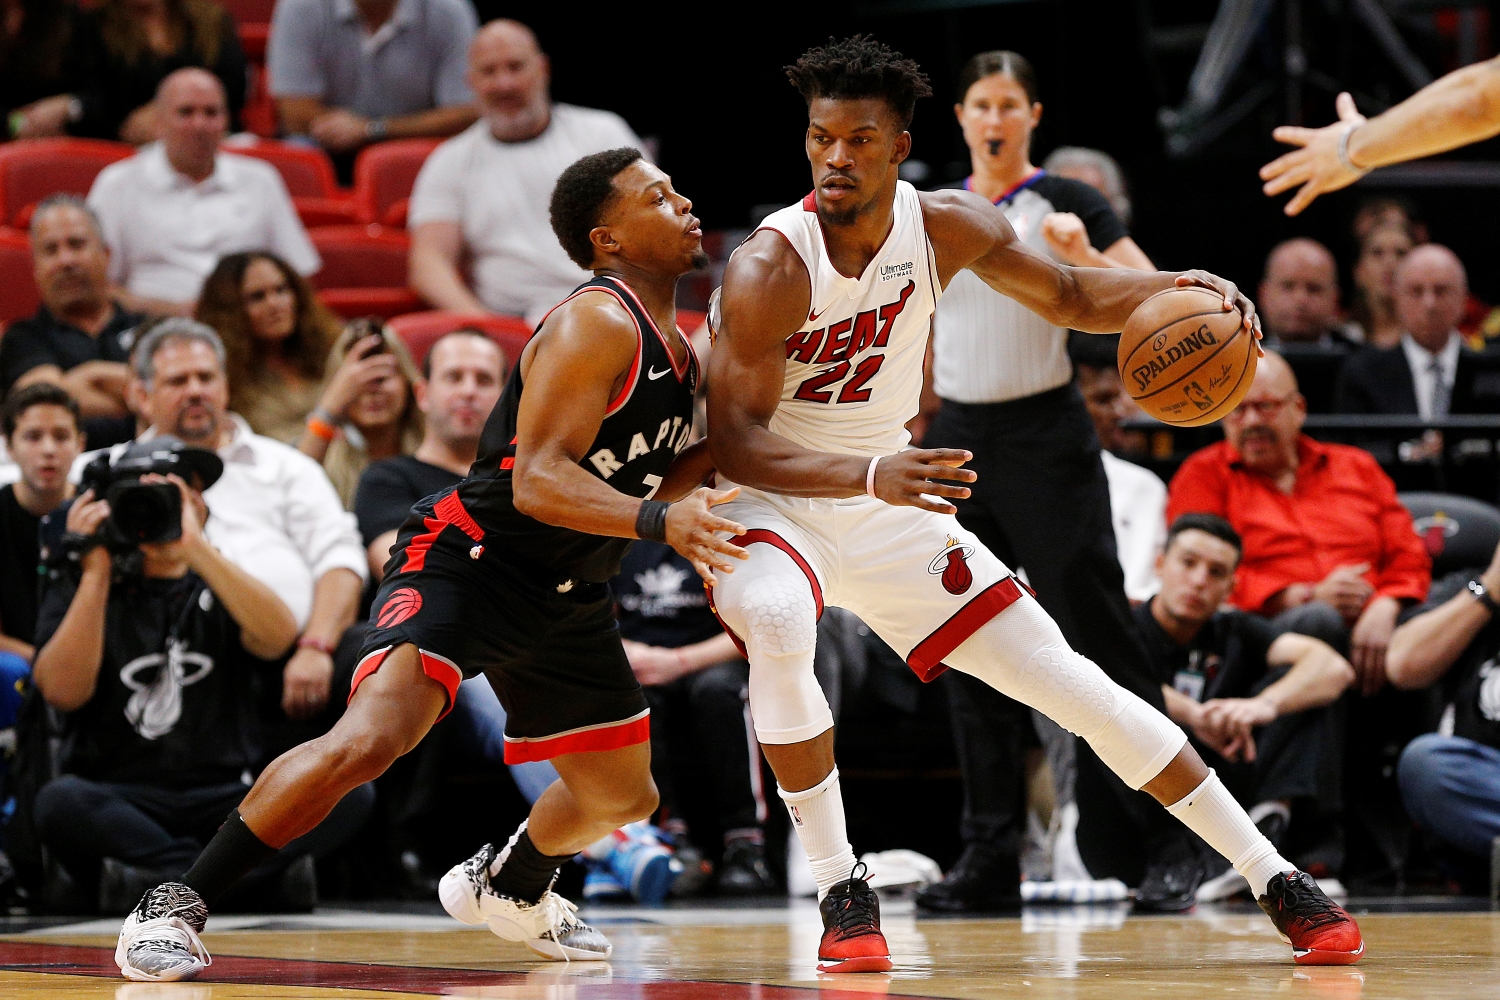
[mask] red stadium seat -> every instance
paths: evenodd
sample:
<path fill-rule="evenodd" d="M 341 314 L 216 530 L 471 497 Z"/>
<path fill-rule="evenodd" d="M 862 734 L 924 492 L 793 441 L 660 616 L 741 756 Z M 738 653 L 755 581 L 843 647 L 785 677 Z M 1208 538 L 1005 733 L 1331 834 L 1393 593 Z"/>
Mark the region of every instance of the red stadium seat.
<path fill-rule="evenodd" d="M 405 201 L 410 196 L 416 177 L 427 157 L 442 141 L 437 139 L 406 139 L 382 142 L 366 147 L 356 158 L 354 177 L 354 199 L 360 213 L 361 221 L 386 225 L 405 225 Z"/>
<path fill-rule="evenodd" d="M 262 141 L 251 144 L 228 146 L 226 152 L 258 158 L 272 164 L 280 173 L 305 227 L 354 224 L 358 219 L 354 203 L 346 192 L 338 187 L 331 160 L 323 150 L 305 146 L 272 141 Z"/>
<path fill-rule="evenodd" d="M 412 356 L 419 364 L 434 343 L 444 335 L 465 327 L 471 327 L 481 330 L 499 345 L 506 355 L 507 371 L 515 364 L 532 334 L 531 328 L 522 319 L 514 317 L 435 310 L 411 313 L 393 319 L 390 324 L 406 345 Z"/>
<path fill-rule="evenodd" d="M 88 139 L 63 138 L 51 139 L 18 140 L 0 146 L 0 224 L 23 227 L 29 224 L 31 210 L 43 199 L 57 193 L 87 194 L 95 178 L 104 167 L 135 154 L 134 148 L 127 144 Z"/>
<path fill-rule="evenodd" d="M 238 35 L 246 60 L 254 65 L 263 65 L 265 59 L 269 36 L 270 24 L 239 24 L 238 29 Z"/>
<path fill-rule="evenodd" d="M 422 309 L 422 300 L 407 287 L 407 260 L 410 240 L 404 232 L 373 226 L 324 226 L 310 230 L 309 235 L 323 262 L 322 269 L 311 278 L 324 304 L 346 319 L 367 315 L 389 318 Z"/>
<path fill-rule="evenodd" d="M 270 24 L 277 0 L 220 0 L 220 5 L 231 14 L 237 24 Z"/>
<path fill-rule="evenodd" d="M 40 295 L 34 281 L 32 260 L 27 236 L 23 233 L 11 230 L 0 230 L 0 291 L 0 325 L 33 315 L 40 306 Z"/>

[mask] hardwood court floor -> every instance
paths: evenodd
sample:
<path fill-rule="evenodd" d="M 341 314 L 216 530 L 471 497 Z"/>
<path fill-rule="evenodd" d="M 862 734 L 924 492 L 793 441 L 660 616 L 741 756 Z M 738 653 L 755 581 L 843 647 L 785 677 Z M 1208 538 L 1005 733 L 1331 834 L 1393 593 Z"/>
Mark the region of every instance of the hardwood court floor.
<path fill-rule="evenodd" d="M 487 1000 L 859 1000 L 856 993 L 916 997 L 1090 1000 L 1284 998 L 1288 1000 L 1364 1000 L 1500 997 L 1500 912 L 1362 914 L 1368 956 L 1354 968 L 1302 968 L 1259 913 L 1203 907 L 1188 917 L 1126 918 L 1122 909 L 1070 908 L 1029 911 L 1020 919 L 915 920 L 909 904 L 889 903 L 884 921 L 897 969 L 885 975 L 819 976 L 814 967 L 819 918 L 809 902 L 786 907 L 592 911 L 589 915 L 615 942 L 609 963 L 534 962 L 523 948 L 435 915 L 376 914 L 329 910 L 302 917 L 230 917 L 211 921 L 205 940 L 216 960 L 200 981 L 182 984 L 130 984 L 118 978 L 112 963 L 115 921 L 97 921 L 0 936 L 0 997 L 135 1000 L 234 1000 L 238 998 L 344 998 L 358 1000 L 439 995 Z"/>

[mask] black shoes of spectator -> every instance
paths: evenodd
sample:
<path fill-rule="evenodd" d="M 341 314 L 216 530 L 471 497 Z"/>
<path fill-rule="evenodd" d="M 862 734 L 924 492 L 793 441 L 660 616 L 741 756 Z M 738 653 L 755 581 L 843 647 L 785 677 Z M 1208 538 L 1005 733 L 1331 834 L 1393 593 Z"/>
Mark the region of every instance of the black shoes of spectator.
<path fill-rule="evenodd" d="M 1006 854 L 984 845 L 968 844 L 959 859 L 942 880 L 923 889 L 916 897 L 916 905 L 921 910 L 943 913 L 987 913 L 1019 910 L 1021 906 L 1019 887 L 1019 859 L 1014 855 Z"/>
<path fill-rule="evenodd" d="M 101 862 L 98 897 L 98 910 L 103 915 L 122 915 L 130 913 L 145 894 L 163 881 L 164 873 L 131 865 L 113 858 L 105 857 Z"/>
<path fill-rule="evenodd" d="M 1205 870 L 1204 858 L 1189 844 L 1188 849 L 1173 856 L 1156 858 L 1148 865 L 1145 875 L 1136 891 L 1134 906 L 1135 912 L 1150 913 L 1181 913 L 1195 906 L 1197 891 L 1204 878 Z"/>
<path fill-rule="evenodd" d="M 735 838 L 726 845 L 722 863 L 718 871 L 718 889 L 721 894 L 729 896 L 756 896 L 772 894 L 776 891 L 775 883 L 766 865 L 764 845 L 749 838 Z"/>

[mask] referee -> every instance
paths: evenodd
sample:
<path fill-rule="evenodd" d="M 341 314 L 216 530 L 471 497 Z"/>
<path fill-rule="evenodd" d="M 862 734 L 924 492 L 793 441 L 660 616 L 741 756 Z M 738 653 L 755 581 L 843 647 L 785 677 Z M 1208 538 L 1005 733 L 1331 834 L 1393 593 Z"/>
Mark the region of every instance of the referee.
<path fill-rule="evenodd" d="M 1071 644 L 1156 708 L 1164 708 L 1123 590 L 1099 440 L 1072 375 L 1067 334 L 963 270 L 948 285 L 936 314 L 932 384 L 942 403 L 922 445 L 968 449 L 978 476 L 970 500 L 956 500 L 959 520 L 1009 565 L 1020 568 Z M 1022 242 L 1072 265 L 1154 269 L 1102 194 L 1083 182 L 1049 174 L 1030 163 L 1030 137 L 1042 114 L 1034 71 L 1025 58 L 1007 50 L 974 55 L 960 73 L 956 113 L 970 152 L 973 173 L 961 184 L 999 205 Z M 959 671 L 946 673 L 954 735 L 965 786 L 962 857 L 944 880 L 921 893 L 917 903 L 925 909 L 955 912 L 991 910 L 1018 905 L 1019 849 L 1025 822 L 1023 753 L 1034 742 L 1030 710 Z M 1139 908 L 1184 909 L 1191 905 L 1199 879 L 1197 853 L 1161 824 L 1162 833 L 1147 850 L 1157 859 L 1141 884 Z M 1079 788 L 1113 798 L 1135 796 L 1082 747 L 1079 752 Z M 1084 847 L 1089 809 L 1081 800 L 1080 846 Z"/>

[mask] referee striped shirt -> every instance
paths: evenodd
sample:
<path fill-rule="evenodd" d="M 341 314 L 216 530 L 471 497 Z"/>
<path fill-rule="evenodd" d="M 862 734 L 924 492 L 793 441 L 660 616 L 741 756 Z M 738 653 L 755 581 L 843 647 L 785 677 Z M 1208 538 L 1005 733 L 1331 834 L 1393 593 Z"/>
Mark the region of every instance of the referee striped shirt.
<path fill-rule="evenodd" d="M 1053 325 L 1010 298 L 995 291 L 969 270 L 960 270 L 940 299 L 935 318 L 934 388 L 940 398 L 963 403 L 996 403 L 1031 396 L 1069 383 L 1073 374 L 1067 351 L 1068 330 Z M 1055 212 L 1072 212 L 1083 220 L 1092 245 L 1101 252 L 1129 234 L 1102 194 L 1086 184 L 1038 171 L 996 200 L 1022 242 L 1050 256 L 1041 228 L 1044 217 Z"/>

